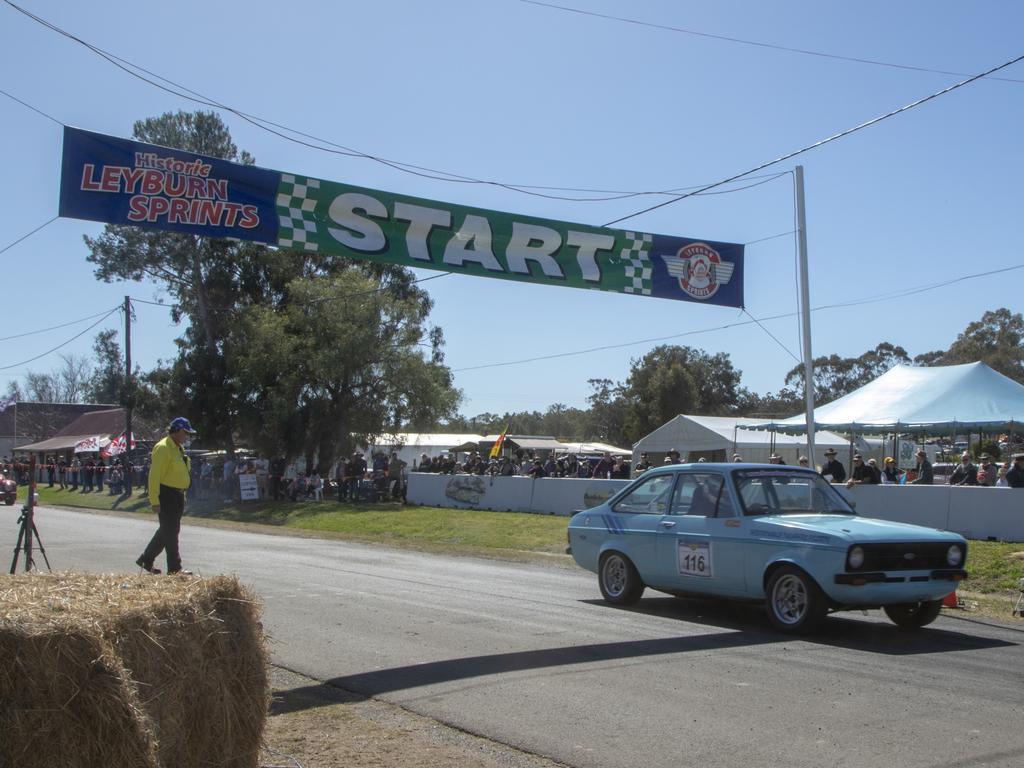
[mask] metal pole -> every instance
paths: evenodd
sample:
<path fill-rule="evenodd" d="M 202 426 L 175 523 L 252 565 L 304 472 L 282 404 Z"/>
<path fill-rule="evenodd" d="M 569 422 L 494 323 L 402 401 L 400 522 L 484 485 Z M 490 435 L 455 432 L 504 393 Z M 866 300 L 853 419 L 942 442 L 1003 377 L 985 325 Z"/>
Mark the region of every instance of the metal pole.
<path fill-rule="evenodd" d="M 813 358 L 812 354 L 807 244 L 806 222 L 805 215 L 803 169 L 802 165 L 796 165 L 795 170 L 796 203 L 800 286 L 800 298 L 802 321 L 802 340 L 804 364 L 805 410 L 807 433 L 807 454 L 810 462 L 814 463 L 814 445 L 815 441 L 813 371 Z"/>
<path fill-rule="evenodd" d="M 132 462 L 132 422 L 133 396 L 131 356 L 131 307 L 130 296 L 125 296 L 124 304 L 125 324 L 125 382 L 123 392 L 123 397 L 125 405 L 125 445 L 123 465 L 124 469 L 124 492 L 130 495 L 132 488 L 131 466 Z"/>

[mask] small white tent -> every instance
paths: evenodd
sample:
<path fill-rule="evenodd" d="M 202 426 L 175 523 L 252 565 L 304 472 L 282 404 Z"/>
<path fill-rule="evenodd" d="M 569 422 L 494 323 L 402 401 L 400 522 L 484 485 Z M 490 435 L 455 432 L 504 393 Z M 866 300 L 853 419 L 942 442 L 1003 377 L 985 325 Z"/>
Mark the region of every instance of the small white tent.
<path fill-rule="evenodd" d="M 769 424 L 771 420 L 680 414 L 636 443 L 633 448 L 633 464 L 639 461 L 640 454 L 645 452 L 659 461 L 661 456 L 673 449 L 680 451 L 684 460 L 696 461 L 700 457 L 731 461 L 734 454 L 739 454 L 745 462 L 767 462 L 773 451 L 782 457 L 787 464 L 796 464 L 799 456 L 806 454 L 806 440 L 802 437 L 739 429 L 739 425 Z M 811 463 L 816 466 L 825 462 L 824 450 L 834 448 L 845 463 L 850 451 L 849 441 L 831 432 L 816 432 L 815 455 Z M 857 443 L 855 449 L 864 453 L 868 447 Z"/>

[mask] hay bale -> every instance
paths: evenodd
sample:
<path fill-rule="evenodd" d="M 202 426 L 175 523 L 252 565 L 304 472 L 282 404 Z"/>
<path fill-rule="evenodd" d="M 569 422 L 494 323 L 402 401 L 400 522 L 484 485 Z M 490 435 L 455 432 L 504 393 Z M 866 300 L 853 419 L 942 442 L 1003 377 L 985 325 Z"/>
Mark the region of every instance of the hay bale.
<path fill-rule="evenodd" d="M 0 765 L 37 766 L 81 766 L 104 765 L 161 767 L 224 766 L 247 768 L 257 765 L 269 697 L 266 654 L 256 598 L 233 578 L 151 577 L 65 573 L 11 576 L 0 579 Z"/>

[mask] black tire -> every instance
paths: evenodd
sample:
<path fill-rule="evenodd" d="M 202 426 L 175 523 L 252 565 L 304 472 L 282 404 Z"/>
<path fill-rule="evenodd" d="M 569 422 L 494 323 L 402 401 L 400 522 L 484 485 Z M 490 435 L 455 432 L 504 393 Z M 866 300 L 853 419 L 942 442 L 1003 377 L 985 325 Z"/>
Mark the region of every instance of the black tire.
<path fill-rule="evenodd" d="M 767 584 L 767 610 L 770 621 L 777 630 L 788 633 L 812 632 L 819 628 L 827 613 L 827 607 L 824 595 L 814 580 L 803 571 L 793 566 L 780 566 L 773 572 Z"/>
<path fill-rule="evenodd" d="M 634 565 L 625 555 L 615 551 L 605 553 L 600 560 L 599 573 L 599 586 L 604 599 L 611 604 L 621 606 L 630 606 L 638 602 L 645 588 Z"/>
<path fill-rule="evenodd" d="M 891 621 L 901 629 L 908 630 L 917 630 L 933 622 L 941 612 L 942 600 L 934 600 L 884 606 L 883 609 Z"/>
<path fill-rule="evenodd" d="M 5 501 L 6 505 L 10 506 L 14 504 L 15 502 L 15 498 L 11 496 L 8 496 Z"/>

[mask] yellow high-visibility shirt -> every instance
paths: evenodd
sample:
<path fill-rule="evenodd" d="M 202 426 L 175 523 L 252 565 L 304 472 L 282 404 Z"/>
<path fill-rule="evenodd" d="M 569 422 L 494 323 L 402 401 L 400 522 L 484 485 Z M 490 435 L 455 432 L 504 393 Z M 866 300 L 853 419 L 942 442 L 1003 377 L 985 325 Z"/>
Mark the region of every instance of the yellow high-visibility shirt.
<path fill-rule="evenodd" d="M 159 505 L 159 488 L 163 485 L 184 490 L 190 486 L 190 472 L 189 459 L 181 448 L 168 436 L 157 442 L 153 449 L 149 474 L 148 492 L 151 505 Z"/>

